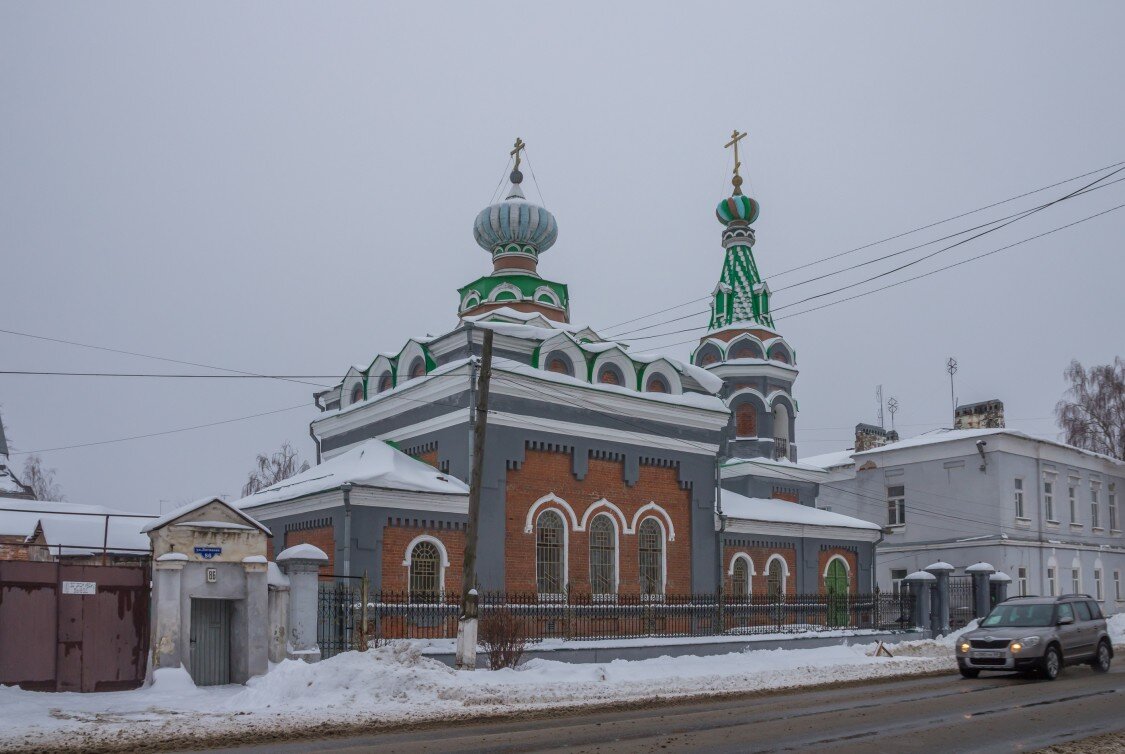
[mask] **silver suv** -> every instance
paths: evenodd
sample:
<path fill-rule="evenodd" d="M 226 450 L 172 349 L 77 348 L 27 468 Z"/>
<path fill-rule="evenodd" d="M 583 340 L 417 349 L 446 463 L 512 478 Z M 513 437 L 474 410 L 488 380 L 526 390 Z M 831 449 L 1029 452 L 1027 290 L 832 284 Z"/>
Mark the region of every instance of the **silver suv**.
<path fill-rule="evenodd" d="M 956 653 L 960 674 L 967 678 L 976 678 L 982 670 L 1037 672 L 1050 681 L 1056 678 L 1065 665 L 1088 663 L 1098 672 L 1108 672 L 1113 654 L 1113 647 L 1107 632 L 1106 622 L 1096 601 L 1086 595 L 1068 595 L 1060 597 L 1015 597 L 997 605 L 975 630 L 962 634 L 957 642 Z"/>

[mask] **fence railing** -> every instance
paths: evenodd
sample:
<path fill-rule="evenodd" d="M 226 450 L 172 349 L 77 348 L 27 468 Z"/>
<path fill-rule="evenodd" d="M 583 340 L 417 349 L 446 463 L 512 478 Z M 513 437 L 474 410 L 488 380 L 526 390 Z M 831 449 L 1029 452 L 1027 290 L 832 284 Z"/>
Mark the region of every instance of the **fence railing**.
<path fill-rule="evenodd" d="M 720 600 L 714 595 L 608 596 L 584 595 L 542 596 L 535 594 L 484 592 L 478 597 L 481 622 L 497 611 L 505 611 L 521 620 L 526 640 L 533 643 L 546 639 L 580 640 L 658 637 L 691 637 L 780 633 L 825 632 L 843 629 L 910 629 L 913 597 L 906 590 L 901 594 L 792 594 L 779 598 L 767 595 L 725 596 Z M 371 592 L 364 603 L 360 582 L 321 582 L 321 630 L 318 634 L 324 656 L 360 646 L 361 625 L 367 624 L 367 641 L 376 643 L 397 639 L 451 639 L 456 637 L 461 597 L 453 593 L 419 596 L 400 591 Z"/>

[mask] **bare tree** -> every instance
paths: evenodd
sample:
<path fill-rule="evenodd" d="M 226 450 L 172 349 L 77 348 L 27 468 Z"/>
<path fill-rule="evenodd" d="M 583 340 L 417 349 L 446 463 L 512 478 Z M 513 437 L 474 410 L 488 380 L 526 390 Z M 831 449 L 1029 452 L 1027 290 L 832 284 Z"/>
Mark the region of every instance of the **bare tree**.
<path fill-rule="evenodd" d="M 1067 443 L 1125 461 L 1125 361 L 1118 355 L 1111 364 L 1093 366 L 1088 370 L 1075 359 L 1063 373 L 1070 384 L 1065 397 L 1056 404 L 1055 413 Z"/>
<path fill-rule="evenodd" d="M 23 483 L 31 488 L 36 500 L 61 502 L 66 500 L 55 480 L 56 469 L 44 467 L 42 460 L 38 455 L 31 455 L 26 458 L 23 469 Z"/>
<path fill-rule="evenodd" d="M 285 441 L 279 451 L 269 456 L 258 454 L 256 461 L 256 468 L 249 474 L 248 479 L 242 490 L 243 496 L 247 496 L 266 488 L 304 471 L 310 468 L 308 462 L 300 462 L 297 451 L 292 447 L 289 441 Z"/>

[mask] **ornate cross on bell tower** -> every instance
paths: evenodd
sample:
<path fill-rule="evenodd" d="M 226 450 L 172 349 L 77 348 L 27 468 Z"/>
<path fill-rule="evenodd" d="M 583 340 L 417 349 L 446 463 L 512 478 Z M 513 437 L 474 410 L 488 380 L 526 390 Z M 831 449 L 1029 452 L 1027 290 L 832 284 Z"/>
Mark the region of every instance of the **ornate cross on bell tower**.
<path fill-rule="evenodd" d="M 511 177 L 512 183 L 519 184 L 522 180 L 522 174 L 519 170 L 521 159 L 521 153 L 526 147 L 526 143 L 521 140 L 518 136 L 510 153 L 510 156 L 514 156 L 515 162 Z"/>
<path fill-rule="evenodd" d="M 736 128 L 732 133 L 731 141 L 724 145 L 726 149 L 733 146 L 734 164 L 732 182 L 734 189 L 733 195 L 737 196 L 742 195 L 741 187 L 743 180 L 739 173 L 741 162 L 739 161 L 738 142 L 748 135 L 746 132 L 739 133 Z"/>

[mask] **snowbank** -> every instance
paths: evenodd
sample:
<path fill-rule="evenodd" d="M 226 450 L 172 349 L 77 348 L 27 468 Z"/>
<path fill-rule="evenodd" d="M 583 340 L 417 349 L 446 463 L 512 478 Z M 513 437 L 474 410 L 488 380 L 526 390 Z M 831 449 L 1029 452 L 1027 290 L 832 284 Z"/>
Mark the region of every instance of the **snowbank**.
<path fill-rule="evenodd" d="M 212 740 L 233 735 L 246 742 L 324 724 L 340 728 L 483 716 L 546 708 L 709 694 L 738 693 L 953 669 L 950 647 L 934 642 L 913 642 L 908 656 L 876 657 L 871 644 L 791 650 L 760 650 L 703 657 L 688 656 L 602 663 L 576 664 L 534 659 L 515 670 L 459 672 L 421 654 L 418 647 L 402 642 L 363 653 L 351 652 L 314 664 L 286 660 L 244 686 L 196 688 L 183 670 L 158 670 L 152 687 L 135 691 L 89 694 L 31 692 L 0 686 L 0 751 L 44 751 L 52 747 L 82 749 L 96 746 L 125 749 L 158 741 Z"/>

